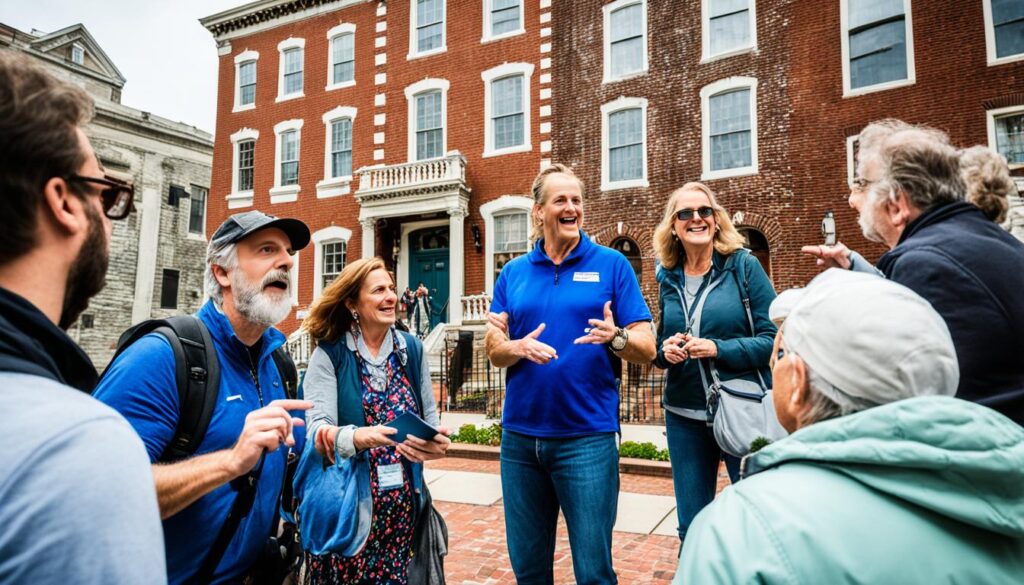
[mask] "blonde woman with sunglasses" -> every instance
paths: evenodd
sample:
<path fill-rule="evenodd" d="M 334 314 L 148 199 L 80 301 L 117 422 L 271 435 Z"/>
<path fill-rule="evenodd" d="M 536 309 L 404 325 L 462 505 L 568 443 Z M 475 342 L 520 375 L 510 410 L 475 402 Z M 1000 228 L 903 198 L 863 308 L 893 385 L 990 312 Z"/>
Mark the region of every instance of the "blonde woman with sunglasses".
<path fill-rule="evenodd" d="M 713 192 L 702 183 L 691 182 L 670 194 L 663 219 L 655 231 L 654 244 L 659 263 L 656 274 L 660 290 L 660 314 L 655 365 L 666 369 L 667 380 L 663 401 L 677 508 L 679 537 L 682 542 L 695 515 L 714 498 L 719 462 L 724 458 L 732 482 L 739 480 L 739 458 L 721 451 L 706 421 L 706 391 L 711 378 L 710 367 L 714 364 L 723 380 L 742 378 L 757 382 L 759 374 L 770 386 L 769 360 L 776 329 L 768 317 L 768 308 L 776 294 L 761 264 L 744 247 L 744 239 L 733 225 L 726 210 L 717 201 Z M 748 295 L 753 324 L 752 328 L 742 299 Z"/>

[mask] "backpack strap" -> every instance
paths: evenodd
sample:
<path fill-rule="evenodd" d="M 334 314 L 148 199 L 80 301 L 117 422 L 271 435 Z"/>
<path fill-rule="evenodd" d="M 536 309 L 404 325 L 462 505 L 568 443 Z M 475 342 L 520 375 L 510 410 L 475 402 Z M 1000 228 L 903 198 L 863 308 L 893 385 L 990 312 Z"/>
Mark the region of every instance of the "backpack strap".
<path fill-rule="evenodd" d="M 272 353 L 272 357 L 281 378 L 282 383 L 284 387 L 286 398 L 291 399 L 296 399 L 298 394 L 298 373 L 297 368 L 292 358 L 287 352 L 283 346 L 276 348 Z"/>

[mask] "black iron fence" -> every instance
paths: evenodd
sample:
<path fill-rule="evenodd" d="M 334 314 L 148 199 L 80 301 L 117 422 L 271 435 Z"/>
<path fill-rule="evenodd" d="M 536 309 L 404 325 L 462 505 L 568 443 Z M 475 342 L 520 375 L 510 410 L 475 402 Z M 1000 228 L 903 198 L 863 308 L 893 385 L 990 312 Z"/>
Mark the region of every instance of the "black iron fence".
<path fill-rule="evenodd" d="M 500 418 L 504 399 L 505 381 L 505 370 L 493 367 L 486 356 L 482 331 L 463 330 L 447 332 L 445 340 L 444 350 L 441 355 L 441 405 L 442 411 L 484 413 L 489 417 Z M 620 395 L 619 417 L 621 422 L 633 424 L 664 424 L 664 413 L 661 402 L 664 385 L 664 371 L 649 365 L 628 364 L 624 367 Z"/>

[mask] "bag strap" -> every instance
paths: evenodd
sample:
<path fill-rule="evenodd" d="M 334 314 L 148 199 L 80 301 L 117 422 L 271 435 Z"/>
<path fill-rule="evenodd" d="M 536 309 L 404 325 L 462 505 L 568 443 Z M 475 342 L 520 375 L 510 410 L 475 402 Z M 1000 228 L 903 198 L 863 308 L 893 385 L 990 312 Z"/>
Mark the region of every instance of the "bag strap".
<path fill-rule="evenodd" d="M 749 278 L 746 259 L 749 253 L 744 250 L 737 253 L 743 256 L 738 255 L 736 260 L 740 263 L 740 270 L 743 276 L 742 285 L 734 270 L 733 275 L 740 293 L 742 304 L 743 304 L 751 337 L 757 336 L 750 306 L 749 289 Z M 768 387 L 761 373 L 760 368 L 754 368 L 762 387 L 767 391 Z"/>

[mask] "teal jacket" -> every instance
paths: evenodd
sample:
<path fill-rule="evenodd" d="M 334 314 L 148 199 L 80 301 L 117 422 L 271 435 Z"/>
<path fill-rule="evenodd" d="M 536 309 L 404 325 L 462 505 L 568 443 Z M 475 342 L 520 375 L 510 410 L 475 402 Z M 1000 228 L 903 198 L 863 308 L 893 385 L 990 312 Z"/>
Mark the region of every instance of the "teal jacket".
<path fill-rule="evenodd" d="M 699 584 L 732 583 L 799 584 L 927 584 L 950 583 L 1020 584 L 1024 578 L 1024 429 L 992 409 L 950 397 L 921 397 L 900 401 L 806 427 L 744 459 L 744 480 L 724 491 L 715 502 L 700 513 L 689 530 L 674 583 Z"/>
<path fill-rule="evenodd" d="M 771 385 L 771 372 L 768 366 L 776 330 L 768 315 L 769 306 L 776 296 L 772 283 L 756 258 L 744 248 L 728 256 L 713 252 L 712 267 L 705 279 L 703 287 L 709 289 L 700 322 L 700 337 L 712 340 L 717 346 L 716 366 L 724 380 L 739 378 L 757 382 L 757 369 L 767 384 Z M 683 270 L 680 265 L 671 270 L 658 265 L 656 275 L 659 285 L 659 316 L 656 365 L 667 370 L 664 403 L 671 406 L 692 409 L 703 409 L 706 402 L 706 391 L 699 368 L 703 368 L 706 381 L 711 381 L 708 360 L 688 360 L 675 365 L 668 363 L 661 348 L 664 340 L 674 334 L 687 331 L 687 318 L 682 308 Z M 742 301 L 741 288 L 745 281 L 755 328 L 752 335 Z"/>

